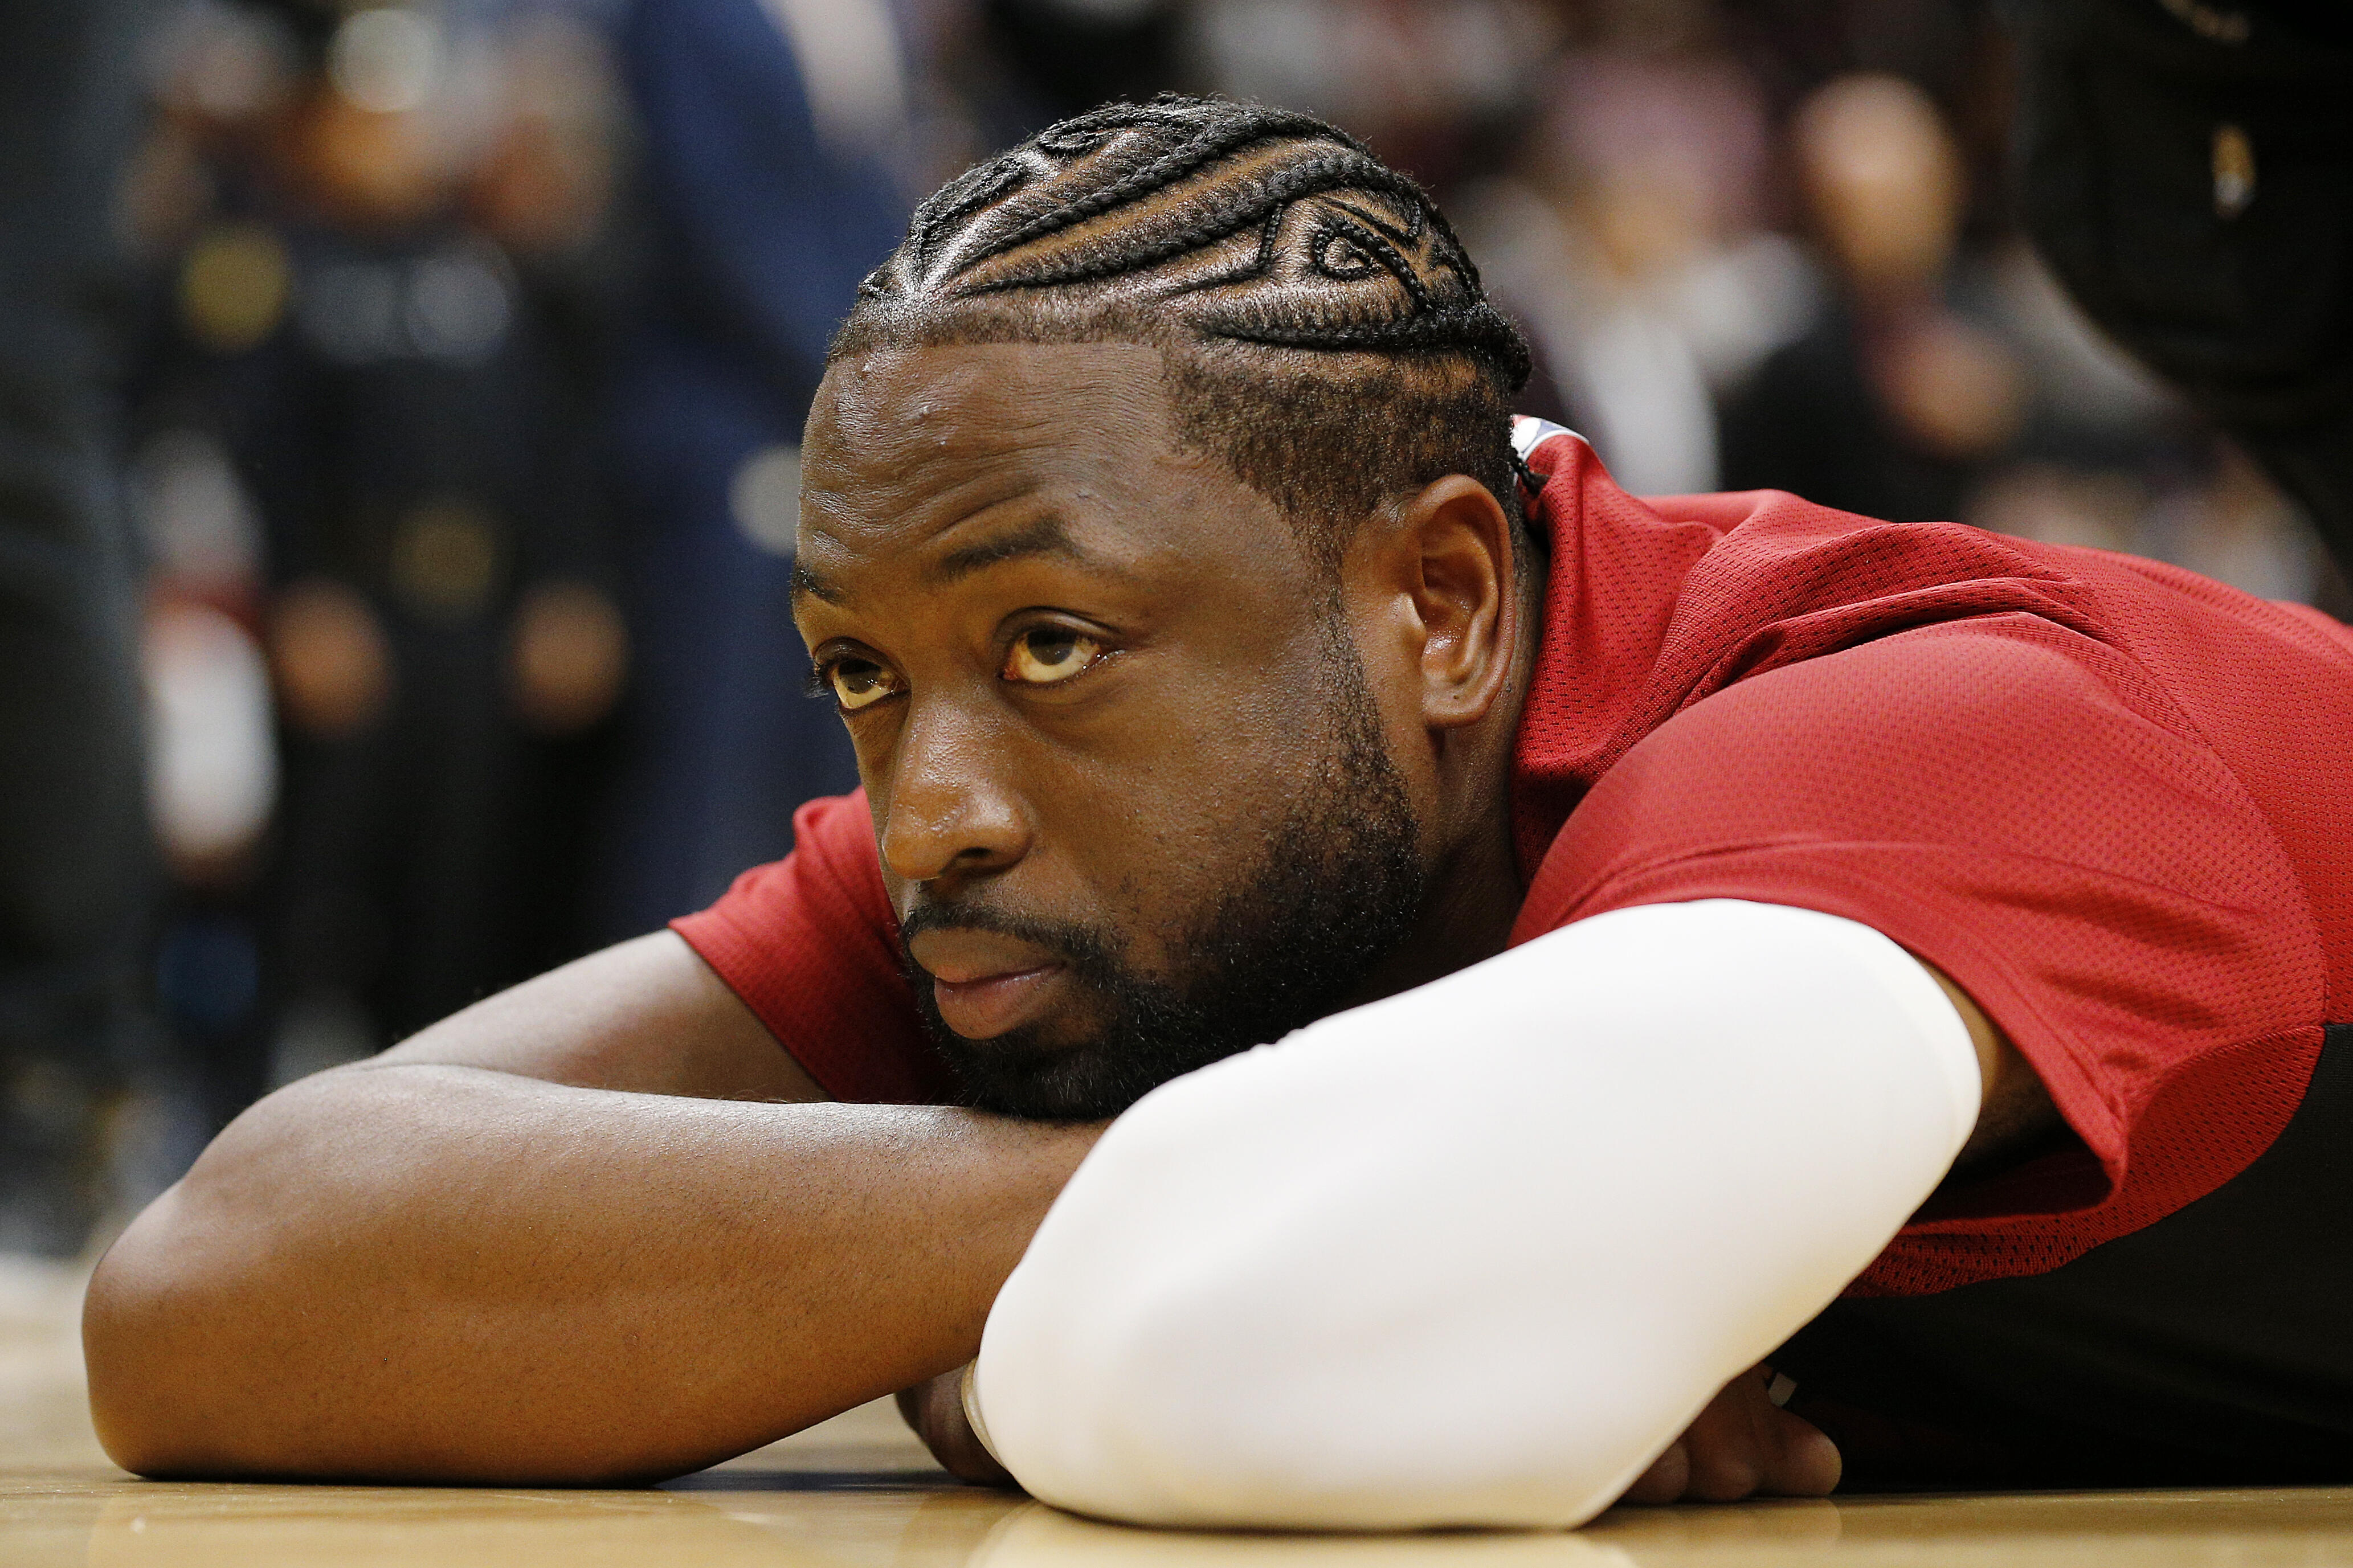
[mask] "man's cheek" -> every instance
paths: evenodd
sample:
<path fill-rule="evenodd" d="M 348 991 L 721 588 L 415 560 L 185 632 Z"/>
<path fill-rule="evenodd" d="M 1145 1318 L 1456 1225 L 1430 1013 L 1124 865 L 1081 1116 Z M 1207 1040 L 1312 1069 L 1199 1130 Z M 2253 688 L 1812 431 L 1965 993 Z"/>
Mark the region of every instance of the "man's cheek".
<path fill-rule="evenodd" d="M 1117 1007 L 1096 977 L 1074 973 L 1071 975 L 1057 1006 L 1032 1032 L 1040 1044 L 1060 1051 L 1098 1047 L 1113 1023 Z"/>

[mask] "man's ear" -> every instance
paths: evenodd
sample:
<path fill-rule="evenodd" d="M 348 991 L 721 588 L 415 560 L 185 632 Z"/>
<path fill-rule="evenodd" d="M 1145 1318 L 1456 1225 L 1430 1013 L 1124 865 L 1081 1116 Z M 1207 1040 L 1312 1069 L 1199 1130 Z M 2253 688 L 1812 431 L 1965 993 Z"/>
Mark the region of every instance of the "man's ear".
<path fill-rule="evenodd" d="M 1518 622 L 1512 527 L 1499 502 L 1484 486 L 1465 475 L 1451 475 L 1431 483 L 1405 505 L 1396 536 L 1411 610 L 1419 617 L 1422 719 L 1430 728 L 1459 728 L 1479 722 L 1494 705 L 1508 681 Z"/>

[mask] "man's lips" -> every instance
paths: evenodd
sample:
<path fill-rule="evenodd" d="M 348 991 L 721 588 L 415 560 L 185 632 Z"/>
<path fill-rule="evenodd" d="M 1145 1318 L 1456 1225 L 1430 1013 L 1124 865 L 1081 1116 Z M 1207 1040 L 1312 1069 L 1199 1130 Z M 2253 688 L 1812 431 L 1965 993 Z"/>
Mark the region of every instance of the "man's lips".
<path fill-rule="evenodd" d="M 991 931 L 957 928 L 937 928 L 919 933 L 909 942 L 912 957 L 933 979 L 934 997 L 943 1019 L 955 1033 L 966 1038 L 984 1039 L 1008 1032 L 1040 1016 L 1052 1004 L 1067 974 L 1067 965 L 1050 952 L 1029 942 Z"/>
<path fill-rule="evenodd" d="M 1061 963 L 1050 963 L 1035 968 L 957 982 L 934 976 L 934 999 L 944 1020 L 955 1034 L 970 1039 L 984 1039 L 1006 1033 L 1040 1016 L 1050 1005 L 1067 971 Z"/>

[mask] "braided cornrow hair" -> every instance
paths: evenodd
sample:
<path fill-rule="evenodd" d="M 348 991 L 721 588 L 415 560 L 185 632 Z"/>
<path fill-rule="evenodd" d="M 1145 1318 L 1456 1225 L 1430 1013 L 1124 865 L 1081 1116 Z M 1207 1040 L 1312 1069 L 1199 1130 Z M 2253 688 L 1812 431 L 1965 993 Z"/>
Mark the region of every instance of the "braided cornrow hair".
<path fill-rule="evenodd" d="M 1510 398 L 1526 380 L 1530 360 L 1522 334 L 1485 299 L 1475 266 L 1428 195 L 1345 132 L 1312 116 L 1220 100 L 1166 95 L 1146 104 L 1114 103 L 1064 121 L 952 181 L 917 208 L 903 243 L 865 282 L 830 354 L 833 359 L 886 345 L 977 342 L 1141 341 L 1164 349 L 1181 437 L 1213 450 L 1296 521 L 1326 524 L 1308 536 L 1335 562 L 1347 529 L 1390 496 L 1460 471 L 1486 483 L 1516 521 L 1521 513 L 1509 440 Z"/>

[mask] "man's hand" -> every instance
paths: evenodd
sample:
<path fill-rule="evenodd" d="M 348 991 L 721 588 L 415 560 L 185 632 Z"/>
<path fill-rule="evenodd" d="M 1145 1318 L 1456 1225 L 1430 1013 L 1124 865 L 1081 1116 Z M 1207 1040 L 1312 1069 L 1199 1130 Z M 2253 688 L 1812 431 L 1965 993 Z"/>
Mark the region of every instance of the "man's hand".
<path fill-rule="evenodd" d="M 960 1479 L 976 1484 L 1014 1488 L 1019 1484 L 985 1448 L 971 1427 L 962 1399 L 962 1381 L 965 1368 L 960 1367 L 899 1392 L 895 1398 L 902 1415 L 944 1468 Z"/>
<path fill-rule="evenodd" d="M 1760 1365 L 1735 1378 L 1716 1395 L 1687 1429 L 1623 1496 L 1624 1502 L 1654 1504 L 1684 1500 L 1731 1501 L 1755 1495 L 1813 1497 L 1826 1495 L 1835 1488 L 1841 1472 L 1841 1458 L 1833 1442 L 1810 1423 L 1776 1406 L 1768 1396 L 1772 1369 Z"/>

